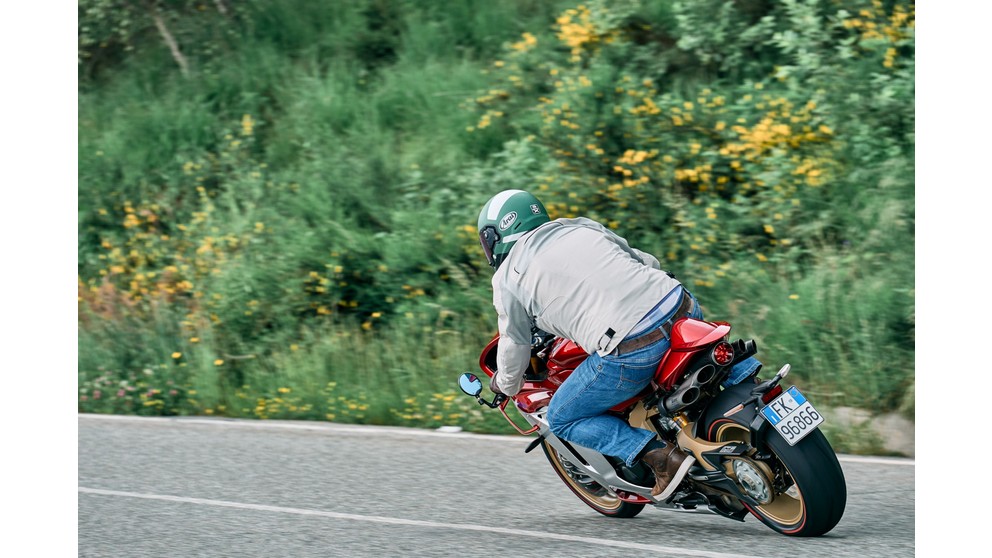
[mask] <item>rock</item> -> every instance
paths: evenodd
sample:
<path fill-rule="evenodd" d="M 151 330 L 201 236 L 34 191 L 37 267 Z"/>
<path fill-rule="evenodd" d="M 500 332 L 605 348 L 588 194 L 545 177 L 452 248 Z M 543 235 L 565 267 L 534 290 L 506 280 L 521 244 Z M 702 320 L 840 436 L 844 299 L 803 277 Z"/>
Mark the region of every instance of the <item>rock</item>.
<path fill-rule="evenodd" d="M 888 413 L 876 415 L 867 410 L 847 407 L 838 407 L 824 410 L 825 419 L 831 423 L 833 428 L 843 432 L 848 432 L 863 429 L 870 431 L 878 440 L 887 454 L 915 458 L 915 422 L 898 413 Z"/>

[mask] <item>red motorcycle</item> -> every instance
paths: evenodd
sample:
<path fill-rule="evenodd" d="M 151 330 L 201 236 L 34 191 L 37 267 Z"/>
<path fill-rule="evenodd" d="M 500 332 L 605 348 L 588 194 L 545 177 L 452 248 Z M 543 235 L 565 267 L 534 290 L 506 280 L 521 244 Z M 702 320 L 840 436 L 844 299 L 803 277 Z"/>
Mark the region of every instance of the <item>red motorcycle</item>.
<path fill-rule="evenodd" d="M 671 347 L 660 362 L 652 382 L 642 393 L 610 410 L 633 426 L 655 432 L 664 443 L 675 443 L 696 459 L 694 464 L 659 496 L 651 496 L 655 477 L 642 462 L 630 468 L 621 460 L 558 438 L 550 431 L 546 417 L 548 402 L 573 370 L 589 355 L 574 342 L 537 330 L 532 341 L 532 357 L 522 390 L 510 399 L 499 393 L 491 402 L 481 398 L 482 381 L 470 372 L 459 377 L 460 389 L 483 404 L 498 409 L 512 426 L 523 435 L 537 434 L 526 453 L 540 445 L 556 473 L 579 499 L 602 515 L 627 518 L 636 516 L 647 504 L 661 509 L 715 514 L 742 522 L 750 512 L 771 529 L 788 536 L 821 536 L 836 526 L 845 511 L 847 496 L 845 479 L 836 454 L 819 428 L 824 419 L 794 385 L 785 390 L 779 383 L 791 369 L 787 363 L 771 380 L 759 381 L 756 374 L 735 385 L 724 386 L 733 365 L 757 353 L 754 340 L 729 341 L 730 324 L 684 318 L 672 325 Z M 480 357 L 480 367 L 488 377 L 495 375 L 498 335 L 487 344 Z M 531 428 L 521 428 L 505 411 L 510 400 Z"/>

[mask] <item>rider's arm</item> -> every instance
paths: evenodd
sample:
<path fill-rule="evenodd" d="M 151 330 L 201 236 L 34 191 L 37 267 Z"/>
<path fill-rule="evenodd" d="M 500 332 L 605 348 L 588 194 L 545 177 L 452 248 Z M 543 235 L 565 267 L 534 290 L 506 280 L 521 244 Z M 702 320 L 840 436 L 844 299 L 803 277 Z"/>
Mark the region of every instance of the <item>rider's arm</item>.
<path fill-rule="evenodd" d="M 531 321 L 524 307 L 515 297 L 505 295 L 497 288 L 494 292 L 494 305 L 498 314 L 498 323 L 500 336 L 497 353 L 497 368 L 496 385 L 503 394 L 510 396 L 517 394 L 521 389 L 525 373 L 530 363 L 531 349 Z"/>

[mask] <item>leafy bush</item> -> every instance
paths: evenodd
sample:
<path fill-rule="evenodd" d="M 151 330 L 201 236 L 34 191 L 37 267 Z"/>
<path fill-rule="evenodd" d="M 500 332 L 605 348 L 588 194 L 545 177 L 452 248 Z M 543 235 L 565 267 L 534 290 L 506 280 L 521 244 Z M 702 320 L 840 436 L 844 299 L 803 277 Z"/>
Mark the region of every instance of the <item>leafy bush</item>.
<path fill-rule="evenodd" d="M 912 367 L 913 256 L 906 248 L 913 245 L 912 121 L 913 117 L 912 6 L 867 2 L 834 11 L 834 4 L 786 2 L 770 4 L 727 2 L 675 2 L 656 28 L 643 23 L 649 5 L 591 2 L 565 11 L 544 34 L 527 34 L 506 46 L 504 59 L 492 71 L 500 85 L 474 101 L 480 130 L 499 124 L 535 138 L 531 143 L 550 155 L 555 164 L 535 185 L 553 216 L 585 215 L 603 220 L 633 242 L 653 252 L 705 301 L 736 323 L 747 324 L 755 307 L 736 305 L 735 300 L 779 300 L 770 311 L 801 310 L 826 320 L 803 323 L 811 339 L 829 339 L 806 343 L 792 335 L 796 322 L 755 325 L 799 344 L 800 348 L 771 351 L 766 357 L 798 356 L 811 365 L 802 375 L 812 384 L 846 385 L 844 397 L 892 406 L 906 387 L 905 367 Z M 818 286 L 805 295 L 827 305 L 790 304 L 809 283 Z M 850 273 L 836 274 L 837 260 L 858 262 Z M 855 340 L 885 337 L 887 351 Z"/>

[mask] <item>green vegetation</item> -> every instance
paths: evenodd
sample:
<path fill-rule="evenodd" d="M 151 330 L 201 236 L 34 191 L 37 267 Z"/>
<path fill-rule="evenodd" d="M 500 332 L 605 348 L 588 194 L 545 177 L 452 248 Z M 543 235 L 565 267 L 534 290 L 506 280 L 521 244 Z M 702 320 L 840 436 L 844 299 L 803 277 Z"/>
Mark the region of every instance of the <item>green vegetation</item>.
<path fill-rule="evenodd" d="M 508 186 L 533 190 L 556 217 L 583 215 L 602 220 L 641 249 L 654 253 L 699 296 L 710 319 L 730 321 L 737 336 L 755 338 L 769 368 L 792 362 L 794 381 L 819 403 L 914 413 L 915 12 L 913 2 L 870 0 L 503 1 L 356 0 L 349 2 L 79 1 L 79 218 L 78 275 L 79 411 L 167 415 L 209 415 L 432 426 L 457 423 L 471 430 L 509 432 L 501 416 L 454 392 L 457 373 L 477 369 L 478 352 L 495 331 L 488 270 L 474 236 L 477 211 L 489 196 Z"/>

